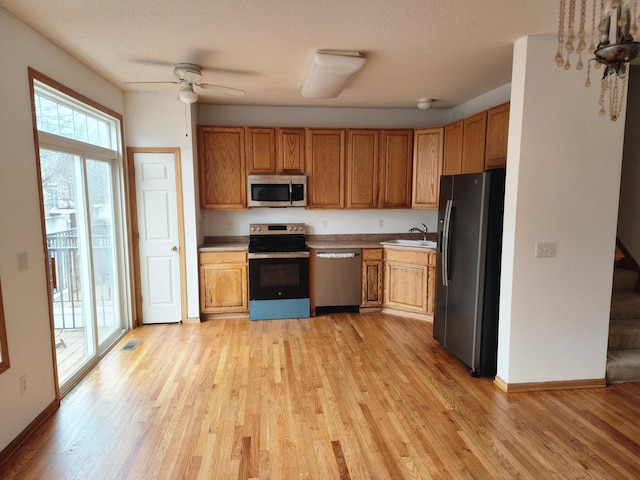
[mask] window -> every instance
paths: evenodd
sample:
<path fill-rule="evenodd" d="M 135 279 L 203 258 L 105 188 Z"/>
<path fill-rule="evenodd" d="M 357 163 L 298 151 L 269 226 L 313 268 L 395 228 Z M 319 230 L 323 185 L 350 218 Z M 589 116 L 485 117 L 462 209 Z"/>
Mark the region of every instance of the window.
<path fill-rule="evenodd" d="M 9 362 L 9 358 L 7 342 L 5 323 L 2 297 L 1 284 L 0 285 L 0 373 L 6 371 L 10 366 Z"/>

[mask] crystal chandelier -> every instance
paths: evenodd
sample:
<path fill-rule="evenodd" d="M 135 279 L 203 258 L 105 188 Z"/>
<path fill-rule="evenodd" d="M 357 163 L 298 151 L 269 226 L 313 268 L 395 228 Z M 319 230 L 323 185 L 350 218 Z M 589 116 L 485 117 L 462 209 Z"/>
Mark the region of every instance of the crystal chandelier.
<path fill-rule="evenodd" d="M 599 69 L 602 64 L 605 70 L 602 77 L 599 104 L 601 117 L 605 115 L 605 97 L 608 97 L 610 119 L 614 121 L 619 117 L 627 90 L 628 72 L 628 63 L 640 53 L 640 43 L 632 41 L 638 29 L 637 8 L 637 0 L 579 0 L 579 11 L 576 12 L 577 0 L 560 0 L 558 31 L 558 48 L 555 58 L 556 64 L 566 70 L 571 69 L 571 55 L 577 55 L 576 70 L 582 70 L 584 66 L 582 56 L 586 46 L 586 36 L 585 25 L 590 17 L 591 40 L 588 52 L 596 57 L 587 60 L 587 75 L 585 86 L 590 87 L 591 60 L 595 60 L 595 68 Z M 596 20 L 598 21 L 597 30 L 598 46 L 593 46 L 596 39 Z M 587 11 L 590 3 L 590 12 Z"/>

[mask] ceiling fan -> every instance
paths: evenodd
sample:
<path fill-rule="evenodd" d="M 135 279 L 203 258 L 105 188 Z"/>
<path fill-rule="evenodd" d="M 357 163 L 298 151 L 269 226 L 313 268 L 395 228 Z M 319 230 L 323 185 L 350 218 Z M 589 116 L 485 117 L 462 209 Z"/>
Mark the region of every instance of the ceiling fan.
<path fill-rule="evenodd" d="M 196 102 L 198 98 L 198 94 L 194 91 L 193 86 L 230 95 L 243 96 L 247 93 L 243 90 L 223 86 L 200 82 L 202 78 L 201 67 L 195 64 L 187 63 L 178 63 L 174 65 L 174 76 L 178 79 L 174 81 L 138 82 L 126 82 L 126 84 L 163 84 L 167 83 L 180 85 L 180 89 L 178 95 L 178 99 L 185 103 L 190 104 Z"/>

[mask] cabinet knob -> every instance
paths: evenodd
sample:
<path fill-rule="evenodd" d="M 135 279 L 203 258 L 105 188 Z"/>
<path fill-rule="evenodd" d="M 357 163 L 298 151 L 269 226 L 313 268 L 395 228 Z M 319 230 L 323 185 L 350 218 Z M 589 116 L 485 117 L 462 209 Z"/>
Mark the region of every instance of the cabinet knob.
<path fill-rule="evenodd" d="M 176 246 L 172 246 L 171 249 L 171 251 L 178 251 L 178 247 Z"/>

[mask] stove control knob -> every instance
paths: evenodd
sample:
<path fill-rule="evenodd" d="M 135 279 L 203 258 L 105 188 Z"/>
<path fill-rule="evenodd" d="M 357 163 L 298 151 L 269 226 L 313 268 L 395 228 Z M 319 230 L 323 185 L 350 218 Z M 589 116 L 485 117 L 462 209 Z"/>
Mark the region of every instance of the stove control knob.
<path fill-rule="evenodd" d="M 289 232 L 290 231 L 292 230 L 292 227 L 290 226 L 287 227 Z"/>

